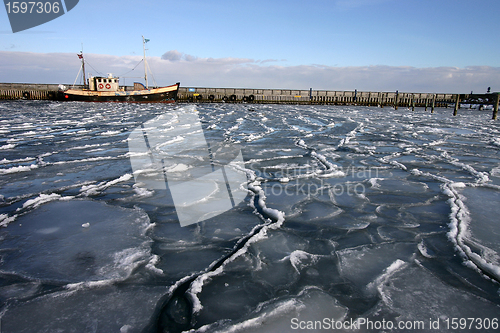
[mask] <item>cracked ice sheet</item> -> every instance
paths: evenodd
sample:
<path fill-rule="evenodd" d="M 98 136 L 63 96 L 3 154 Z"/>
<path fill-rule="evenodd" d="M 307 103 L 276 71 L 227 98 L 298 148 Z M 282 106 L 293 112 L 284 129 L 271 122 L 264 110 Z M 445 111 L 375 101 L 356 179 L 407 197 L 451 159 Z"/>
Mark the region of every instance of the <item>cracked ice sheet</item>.
<path fill-rule="evenodd" d="M 445 320 L 449 318 L 451 324 L 451 318 L 498 318 L 500 307 L 492 302 L 463 290 L 454 287 L 439 279 L 424 268 L 414 263 L 406 266 L 402 269 L 396 271 L 389 277 L 380 283 L 377 288 L 381 295 L 382 300 L 379 304 L 366 318 L 374 321 L 382 318 L 398 321 L 424 321 L 425 329 L 420 332 L 436 332 L 436 329 L 430 329 L 430 320 L 435 321 L 439 319 L 440 323 L 440 332 L 453 332 L 447 329 Z M 479 332 L 496 332 L 496 330 L 483 330 Z M 392 332 L 401 332 L 396 329 Z"/>
<path fill-rule="evenodd" d="M 140 209 L 131 209 L 107 205 L 101 202 L 85 200 L 71 200 L 69 201 L 56 201 L 45 204 L 17 219 L 17 223 L 12 223 L 6 228 L 1 230 L 2 241 L 0 247 L 3 252 L 0 270 L 21 275 L 30 278 L 68 283 L 79 283 L 93 281 L 110 281 L 126 279 L 138 265 L 151 259 L 150 239 L 145 232 L 151 225 L 149 218 L 145 212 Z"/>
<path fill-rule="evenodd" d="M 360 288 L 365 288 L 379 276 L 394 262 L 399 259 L 406 262 L 409 261 L 417 250 L 416 244 L 412 243 L 387 243 L 383 244 L 361 246 L 353 248 L 344 249 L 337 252 L 340 259 L 340 267 L 341 275 L 351 281 Z"/>
<path fill-rule="evenodd" d="M 36 327 L 36 332 L 117 332 L 129 333 L 140 332 L 149 320 L 157 301 L 166 291 L 165 286 L 140 286 L 134 285 L 123 287 L 109 285 L 92 289 L 84 288 L 76 290 L 58 292 L 39 297 L 24 303 L 15 303 L 8 307 L 2 318 L 2 333 L 32 333 Z"/>
<path fill-rule="evenodd" d="M 298 325 L 293 323 L 321 320 L 327 318 L 338 321 L 345 320 L 347 313 L 347 308 L 339 304 L 336 299 L 319 289 L 314 287 L 307 287 L 297 296 L 290 298 L 275 299 L 265 303 L 258 307 L 258 310 L 241 320 L 230 322 L 222 322 L 202 327 L 194 332 L 241 333 L 259 333 L 290 332 L 291 330 L 300 332 L 305 330 L 299 330 L 291 328 Z"/>

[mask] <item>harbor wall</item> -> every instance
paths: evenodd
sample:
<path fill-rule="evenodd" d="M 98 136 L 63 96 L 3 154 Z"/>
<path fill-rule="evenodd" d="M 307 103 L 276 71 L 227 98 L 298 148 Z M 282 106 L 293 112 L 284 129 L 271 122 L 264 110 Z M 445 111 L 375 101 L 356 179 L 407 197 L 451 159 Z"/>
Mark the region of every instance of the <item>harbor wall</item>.
<path fill-rule="evenodd" d="M 58 84 L 38 84 L 16 83 L 0 83 L 0 100 L 24 99 L 43 100 L 50 100 L 55 98 L 55 95 L 58 89 Z"/>
<path fill-rule="evenodd" d="M 420 106 L 431 105 L 433 100 L 436 107 L 454 104 L 458 94 L 399 92 L 346 91 L 315 90 L 269 89 L 225 88 L 189 87 L 179 87 L 178 102 L 219 102 L 277 104 L 325 104 L 346 105 L 350 104 L 363 105 L 379 105 Z M 0 99 L 15 99 L 50 100 L 54 98 L 58 88 L 59 84 L 0 83 Z M 126 90 L 132 90 L 134 87 L 126 87 Z M 78 84 L 75 88 L 82 88 Z"/>
<path fill-rule="evenodd" d="M 416 106 L 421 106 L 430 105 L 434 99 L 435 106 L 444 106 L 455 103 L 457 94 L 398 92 L 348 91 L 312 90 L 268 89 L 206 88 L 199 87 L 183 87 L 179 88 L 178 102 L 220 102 L 280 104 L 325 104 L 346 105 L 350 104 L 363 105 L 385 105 Z"/>

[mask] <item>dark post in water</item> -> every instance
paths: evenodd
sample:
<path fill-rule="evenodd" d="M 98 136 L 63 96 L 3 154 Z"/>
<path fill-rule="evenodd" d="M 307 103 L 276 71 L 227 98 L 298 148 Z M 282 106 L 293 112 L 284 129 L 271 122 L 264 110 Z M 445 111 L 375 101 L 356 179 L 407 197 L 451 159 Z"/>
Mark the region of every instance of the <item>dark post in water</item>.
<path fill-rule="evenodd" d="M 460 107 L 460 94 L 457 94 L 457 95 L 454 111 L 453 116 L 456 116 L 458 112 L 458 110 Z"/>
<path fill-rule="evenodd" d="M 494 107 L 493 112 L 492 119 L 495 120 L 497 119 L 498 108 L 499 108 L 500 93 L 497 93 L 496 95 Z"/>

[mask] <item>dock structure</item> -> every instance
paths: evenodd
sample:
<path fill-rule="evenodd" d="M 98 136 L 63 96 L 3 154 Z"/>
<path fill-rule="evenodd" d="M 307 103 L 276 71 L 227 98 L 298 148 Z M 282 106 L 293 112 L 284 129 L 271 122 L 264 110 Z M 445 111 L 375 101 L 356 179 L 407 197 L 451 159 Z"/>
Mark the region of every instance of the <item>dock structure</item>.
<path fill-rule="evenodd" d="M 55 99 L 59 84 L 37 84 L 15 83 L 0 83 L 0 100 L 30 99 L 31 100 L 51 100 Z"/>
<path fill-rule="evenodd" d="M 457 95 L 457 100 L 455 106 L 454 112 L 454 116 L 456 116 L 460 107 L 461 103 L 464 104 L 468 104 L 469 106 L 474 105 L 478 105 L 480 110 L 486 105 L 493 105 L 493 112 L 492 119 L 496 121 L 497 117 L 500 99 L 500 93 L 475 94 L 470 94 L 463 94 Z"/>
<path fill-rule="evenodd" d="M 178 102 L 219 102 L 248 103 L 275 104 L 322 104 L 345 105 L 388 106 L 401 106 L 401 107 L 430 105 L 434 100 L 434 105 L 438 107 L 446 107 L 450 104 L 454 104 L 456 94 L 442 94 L 426 93 L 396 92 L 344 91 L 316 90 L 311 89 L 307 90 L 275 89 L 248 89 L 226 88 L 181 87 L 179 90 Z"/>
<path fill-rule="evenodd" d="M 317 90 L 269 89 L 225 88 L 190 87 L 180 87 L 178 93 L 178 102 L 217 103 L 225 102 L 230 103 L 284 104 L 335 105 L 354 105 L 388 107 L 406 107 L 412 111 L 417 107 L 431 107 L 431 112 L 434 112 L 435 107 L 445 107 L 454 106 L 453 116 L 457 115 L 461 104 L 477 105 L 480 110 L 485 105 L 493 105 L 493 119 L 497 119 L 500 93 L 474 94 L 426 93 L 402 92 L 396 91 L 392 92 L 350 91 Z M 0 100 L 24 99 L 31 100 L 54 100 L 60 85 L 52 84 L 0 83 Z M 80 89 L 84 87 L 77 84 L 76 89 Z M 125 87 L 126 90 L 133 90 L 133 87 Z"/>

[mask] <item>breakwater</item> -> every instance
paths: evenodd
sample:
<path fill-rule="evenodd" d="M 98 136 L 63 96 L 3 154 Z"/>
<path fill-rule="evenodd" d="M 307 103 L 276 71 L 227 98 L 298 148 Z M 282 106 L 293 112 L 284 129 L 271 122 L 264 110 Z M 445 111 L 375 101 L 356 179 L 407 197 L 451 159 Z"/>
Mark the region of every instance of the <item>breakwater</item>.
<path fill-rule="evenodd" d="M 436 106 L 445 106 L 455 103 L 457 94 L 397 92 L 338 91 L 320 90 L 260 89 L 216 88 L 189 87 L 179 87 L 178 102 L 211 102 L 256 103 L 297 104 L 347 104 L 370 105 L 407 105 L 424 106 L 427 102 L 429 106 L 433 100 Z M 0 83 L 0 99 L 53 99 L 58 89 L 58 84 Z M 75 85 L 76 89 L 83 88 L 79 85 Z M 133 90 L 131 86 L 125 90 Z"/>
<path fill-rule="evenodd" d="M 318 90 L 268 89 L 225 88 L 187 87 L 179 87 L 178 102 L 189 102 L 212 103 L 226 102 L 231 103 L 287 104 L 319 104 L 342 105 L 391 106 L 397 108 L 401 106 L 410 108 L 421 107 L 429 108 L 433 111 L 435 107 L 445 107 L 454 106 L 454 115 L 456 115 L 461 104 L 478 105 L 479 110 L 484 105 L 493 105 L 493 119 L 497 118 L 500 93 L 478 94 L 421 93 L 409 92 L 400 92 L 347 91 Z M 50 100 L 55 99 L 59 84 L 0 83 L 0 100 L 24 99 L 33 100 Z M 133 90 L 133 87 L 125 87 L 126 90 Z M 78 85 L 74 88 L 81 89 L 82 85 Z"/>
<path fill-rule="evenodd" d="M 376 106 L 394 105 L 405 106 L 430 106 L 434 101 L 434 105 L 438 107 L 445 107 L 449 104 L 454 104 L 456 99 L 457 94 L 431 93 L 393 92 L 351 91 L 340 91 L 320 90 L 262 89 L 213 88 L 181 88 L 179 91 L 178 101 L 195 102 L 195 101 L 204 102 L 262 103 L 267 104 L 325 104 L 346 105 L 350 104 Z"/>
<path fill-rule="evenodd" d="M 38 84 L 16 83 L 0 83 L 0 100 L 30 99 L 35 100 L 50 100 L 55 99 L 56 93 L 58 90 L 58 84 Z"/>

